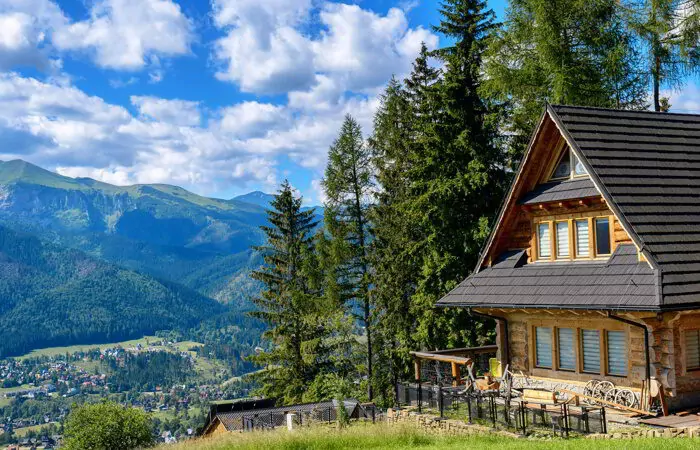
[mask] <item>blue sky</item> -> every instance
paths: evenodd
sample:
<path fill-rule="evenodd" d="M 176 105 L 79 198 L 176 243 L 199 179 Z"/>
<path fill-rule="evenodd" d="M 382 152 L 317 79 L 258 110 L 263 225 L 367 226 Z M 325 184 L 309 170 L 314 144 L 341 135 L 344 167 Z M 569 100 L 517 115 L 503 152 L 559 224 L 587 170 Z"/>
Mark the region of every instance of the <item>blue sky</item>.
<path fill-rule="evenodd" d="M 433 49 L 441 40 L 429 27 L 438 22 L 438 0 L 135 0 L 0 0 L 0 160 L 21 158 L 69 176 L 87 176 L 116 184 L 167 183 L 179 185 L 201 194 L 227 198 L 253 190 L 271 191 L 286 177 L 312 203 L 323 201 L 320 186 L 327 151 L 345 114 L 352 113 L 369 133 L 378 95 L 391 75 L 406 76 L 423 40 Z M 680 109 L 695 108 L 696 90 L 678 99 Z M 488 3 L 502 17 L 505 0 Z"/>

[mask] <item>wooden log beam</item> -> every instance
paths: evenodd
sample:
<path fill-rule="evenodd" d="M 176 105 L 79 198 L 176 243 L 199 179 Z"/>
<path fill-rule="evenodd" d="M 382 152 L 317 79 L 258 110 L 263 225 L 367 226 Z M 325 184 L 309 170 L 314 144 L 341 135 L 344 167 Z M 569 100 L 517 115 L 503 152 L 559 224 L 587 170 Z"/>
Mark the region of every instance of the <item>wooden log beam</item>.
<path fill-rule="evenodd" d="M 409 352 L 415 358 L 416 364 L 420 364 L 418 361 L 422 359 L 427 360 L 431 360 L 444 362 L 449 363 L 455 363 L 461 365 L 471 365 L 473 361 L 471 358 L 450 355 L 440 354 L 425 352 Z"/>

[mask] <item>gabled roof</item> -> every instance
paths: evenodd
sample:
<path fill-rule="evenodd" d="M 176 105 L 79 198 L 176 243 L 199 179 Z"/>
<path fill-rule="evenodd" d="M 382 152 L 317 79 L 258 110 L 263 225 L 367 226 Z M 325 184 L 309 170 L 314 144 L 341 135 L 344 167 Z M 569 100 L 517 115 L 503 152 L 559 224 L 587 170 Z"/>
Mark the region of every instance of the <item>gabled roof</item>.
<path fill-rule="evenodd" d="M 667 309 L 700 307 L 700 115 L 613 110 L 595 108 L 548 105 L 501 211 L 497 224 L 482 255 L 475 273 L 438 303 L 442 305 L 483 306 L 495 304 L 495 298 L 478 297 L 463 285 L 492 272 L 496 267 L 482 269 L 486 257 L 499 233 L 506 212 L 518 201 L 524 203 L 561 200 L 561 196 L 590 196 L 590 185 L 574 185 L 575 181 L 537 186 L 524 197 L 520 180 L 523 170 L 528 170 L 530 153 L 543 131 L 553 123 L 586 168 L 591 178 L 590 182 L 598 193 L 603 196 L 635 244 L 647 258 L 646 280 L 638 301 L 625 301 L 629 307 L 645 309 Z M 648 299 L 650 282 L 653 277 L 656 286 L 655 301 Z M 621 302 L 616 301 L 606 304 L 595 302 L 595 308 L 616 308 Z M 511 271 L 535 270 L 529 264 Z M 601 278 L 594 282 L 599 286 L 607 284 Z M 575 265 L 555 263 L 557 268 Z M 562 297 L 558 302 L 564 304 L 570 301 Z M 604 299 L 607 294 L 600 292 L 598 296 Z M 616 266 L 611 258 L 608 265 Z M 566 280 L 559 278 L 559 282 L 566 284 Z M 538 267 L 547 267 L 537 262 Z"/>
<path fill-rule="evenodd" d="M 590 262 L 526 264 L 527 256 L 524 250 L 504 253 L 492 266 L 472 275 L 440 300 L 440 306 L 465 306 L 465 300 L 472 306 L 482 306 L 506 308 L 552 308 L 583 309 L 597 308 L 622 310 L 627 309 L 654 309 L 657 305 L 655 274 L 648 264 L 639 262 L 635 245 L 628 244 L 619 246 L 607 262 L 594 261 Z"/>

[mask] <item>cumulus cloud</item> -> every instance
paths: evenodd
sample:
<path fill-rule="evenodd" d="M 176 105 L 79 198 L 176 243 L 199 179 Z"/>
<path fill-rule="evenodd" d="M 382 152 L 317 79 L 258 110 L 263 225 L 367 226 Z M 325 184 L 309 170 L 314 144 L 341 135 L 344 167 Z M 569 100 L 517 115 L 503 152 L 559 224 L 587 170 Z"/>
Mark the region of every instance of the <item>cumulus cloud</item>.
<path fill-rule="evenodd" d="M 320 191 L 319 182 L 328 150 L 346 114 L 352 114 L 368 133 L 371 129 L 373 115 L 378 105 L 377 96 L 391 75 L 406 76 L 423 40 L 433 49 L 439 39 L 425 28 L 409 26 L 405 11 L 394 7 L 382 15 L 356 6 L 311 0 L 212 0 L 212 19 L 223 35 L 209 46 L 216 63 L 215 76 L 236 85 L 241 91 L 259 94 L 286 94 L 265 102 L 265 97 L 213 108 L 202 102 L 142 95 L 129 97 L 130 104 L 114 105 L 77 88 L 70 77 L 50 77 L 40 80 L 14 73 L 0 73 L 0 139 L 13 145 L 0 148 L 0 159 L 22 157 L 70 176 L 86 176 L 117 184 L 160 182 L 179 184 L 202 193 L 219 192 L 237 186 L 273 187 L 283 169 L 304 167 L 312 173 L 311 192 Z M 192 22 L 173 0 L 98 0 L 90 5 L 88 18 L 78 21 L 66 17 L 51 0 L 0 0 L 0 19 L 12 25 L 0 28 L 0 71 L 11 55 L 22 53 L 61 66 L 57 57 L 87 52 L 98 66 L 127 71 L 145 69 L 138 79 L 129 73 L 111 79 L 112 87 L 126 87 L 137 81 L 159 82 L 170 66 L 164 57 L 188 54 L 194 37 Z"/>
<path fill-rule="evenodd" d="M 143 117 L 162 122 L 174 124 L 180 126 L 195 126 L 199 124 L 201 120 L 199 108 L 199 102 L 179 100 L 169 100 L 148 96 L 130 96 L 131 103 L 136 106 Z"/>
<path fill-rule="evenodd" d="M 220 125 L 220 129 L 225 132 L 230 133 L 239 139 L 253 138 L 260 137 L 267 135 L 271 132 L 288 126 L 291 118 L 286 108 L 281 106 L 256 102 L 245 102 L 223 109 Z"/>
<path fill-rule="evenodd" d="M 120 70 L 137 70 L 146 67 L 158 56 L 176 56 L 189 54 L 194 35 L 192 21 L 182 13 L 179 5 L 170 0 L 97 0 L 91 4 L 90 17 L 85 20 L 74 22 L 66 16 L 57 4 L 50 0 L 0 0 L 0 71 L 28 64 L 43 69 L 50 67 L 48 61 L 62 51 L 88 51 L 98 66 Z"/>
<path fill-rule="evenodd" d="M 329 77 L 337 84 L 334 94 L 348 90 L 362 92 L 383 83 L 393 74 L 404 74 L 408 69 L 423 40 L 431 49 L 437 45 L 438 37 L 422 27 L 410 28 L 404 11 L 393 7 L 384 16 L 354 5 L 325 2 L 318 11 L 321 30 L 316 37 L 307 31 L 312 15 L 312 3 L 308 0 L 213 0 L 215 24 L 228 33 L 216 42 L 214 57 L 224 66 L 216 77 L 238 84 L 243 91 L 264 94 L 297 91 L 303 92 L 320 85 L 324 88 L 329 87 Z"/>
<path fill-rule="evenodd" d="M 276 93 L 305 88 L 313 82 L 313 54 L 308 41 L 296 28 L 308 14 L 311 6 L 310 0 L 213 0 L 213 5 L 215 25 L 227 31 L 227 35 L 215 43 L 215 57 L 224 65 L 217 74 L 217 78 L 238 83 L 243 91 L 261 93 Z"/>
<path fill-rule="evenodd" d="M 92 6 L 89 19 L 71 24 L 56 31 L 54 37 L 54 43 L 62 50 L 89 50 L 93 52 L 97 64 L 101 66 L 116 69 L 135 70 L 146 66 L 148 55 L 183 55 L 189 53 L 192 36 L 192 23 L 182 12 L 179 6 L 170 0 L 98 0 Z"/>

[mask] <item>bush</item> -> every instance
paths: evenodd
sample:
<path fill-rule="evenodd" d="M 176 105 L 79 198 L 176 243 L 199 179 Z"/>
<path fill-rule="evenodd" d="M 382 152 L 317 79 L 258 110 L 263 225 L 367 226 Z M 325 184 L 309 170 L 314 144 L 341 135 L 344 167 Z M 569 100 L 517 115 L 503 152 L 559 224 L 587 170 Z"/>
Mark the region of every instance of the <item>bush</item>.
<path fill-rule="evenodd" d="M 96 404 L 87 404 L 74 408 L 69 415 L 65 424 L 63 449 L 72 450 L 128 450 L 153 446 L 154 440 L 151 421 L 148 415 L 141 410 L 133 408 L 125 408 L 115 402 L 105 402 Z"/>

